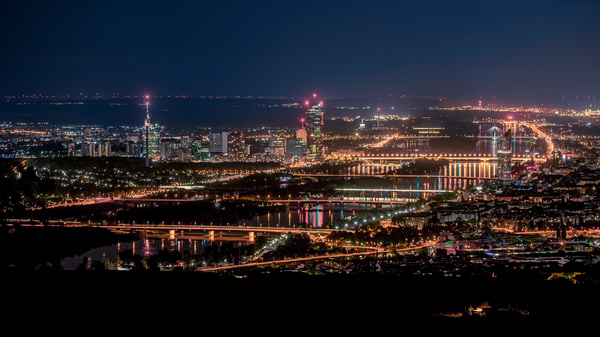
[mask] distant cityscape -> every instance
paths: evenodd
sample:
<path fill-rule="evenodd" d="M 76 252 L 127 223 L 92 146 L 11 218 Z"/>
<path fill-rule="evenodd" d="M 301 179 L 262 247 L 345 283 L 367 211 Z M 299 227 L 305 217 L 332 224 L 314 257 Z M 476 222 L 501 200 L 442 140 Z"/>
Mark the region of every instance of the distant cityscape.
<path fill-rule="evenodd" d="M 297 126 L 278 126 L 275 118 L 268 126 L 243 128 L 190 125 L 165 126 L 154 122 L 152 97 L 136 97 L 139 125 L 61 125 L 44 122 L 3 121 L 0 125 L 0 147 L 2 175 L 2 221 L 7 244 L 17 253 L 4 256 L 4 269 L 67 270 L 173 271 L 180 270 L 247 277 L 276 271 L 313 275 L 391 274 L 398 277 L 492 279 L 496 278 L 554 280 L 584 283 L 600 281 L 594 269 L 600 259 L 600 221 L 598 217 L 600 173 L 599 142 L 600 112 L 591 108 L 580 110 L 487 106 L 481 104 L 443 108 L 436 105 L 417 109 L 393 109 L 388 105 L 333 105 L 315 94 L 307 98 L 274 100 L 270 103 L 293 115 Z M 14 233 L 52 227 L 63 228 L 64 235 L 50 239 L 56 243 L 71 238 L 83 246 L 83 255 L 68 257 L 74 252 L 59 250 L 28 259 Z M 431 313 L 445 317 L 481 317 L 504 311 L 483 304 L 446 313 Z M 510 311 L 519 316 L 537 315 L 535 307 Z M 102 258 L 86 254 L 90 246 L 102 250 Z M 102 230 L 90 237 L 75 230 Z M 36 243 L 36 232 L 27 234 Z"/>
<path fill-rule="evenodd" d="M 600 290 L 600 74 L 598 45 L 600 2 L 595 0 L 493 1 L 194 1 L 166 2 L 132 1 L 0 2 L 2 44 L 0 94 L 0 267 L 3 277 L 6 325 L 50 333 L 68 328 L 86 331 L 172 333 L 213 331 L 228 334 L 306 329 L 339 335 L 415 329 L 421 335 L 462 333 L 537 334 L 593 330 Z"/>
<path fill-rule="evenodd" d="M 306 154 L 312 160 L 322 160 L 328 151 L 327 145 L 323 146 L 323 139 L 332 139 L 336 137 L 352 137 L 358 142 L 361 138 L 367 141 L 373 136 L 366 131 L 398 129 L 396 121 L 415 122 L 420 112 L 404 109 L 398 114 L 387 104 L 385 113 L 381 113 L 381 103 L 376 107 L 369 104 L 361 106 L 330 105 L 326 115 L 322 115 L 323 102 L 311 102 L 312 109 L 305 113 L 294 111 L 299 128 L 277 126 L 277 120 L 271 119 L 271 124 L 258 128 L 212 127 L 208 125 L 194 127 L 188 124 L 185 132 L 182 127 L 151 123 L 151 118 L 157 111 L 151 111 L 151 96 L 121 96 L 115 93 L 112 98 L 127 99 L 121 103 L 117 100 L 110 104 L 131 104 L 131 99 L 137 99 L 146 109 L 146 120 L 135 126 L 102 125 L 97 123 L 89 125 L 57 125 L 43 122 L 43 116 L 36 116 L 33 122 L 4 121 L 0 126 L 4 136 L 0 149 L 0 154 L 5 157 L 99 156 L 142 157 L 155 161 L 280 161 L 289 163 L 306 161 Z M 421 110 L 438 111 L 504 112 L 524 115 L 525 119 L 537 123 L 546 123 L 556 117 L 577 118 L 576 124 L 585 123 L 589 125 L 595 123 L 600 114 L 600 110 L 595 110 L 595 95 L 575 99 L 592 103 L 589 108 L 579 110 L 536 107 L 506 107 L 495 104 L 483 105 L 480 99 L 478 104 L 446 107 L 431 105 Z M 82 100 L 72 100 L 69 95 L 40 95 L 7 96 L 5 101 L 19 104 L 66 105 L 83 104 L 90 98 L 82 94 Z M 275 101 L 271 105 L 302 110 L 311 98 L 265 97 L 220 97 L 200 96 L 199 99 L 228 99 L 259 100 L 267 98 Z M 346 122 L 342 134 L 322 133 L 320 129 L 326 120 Z M 445 99 L 435 96 L 416 97 L 429 102 Z M 347 112 L 365 110 L 359 115 L 348 115 Z M 413 126 L 408 132 L 418 132 L 418 126 Z M 94 95 L 93 99 L 103 100 L 102 96 Z M 508 114 L 495 119 L 507 119 Z M 409 99 L 405 94 L 398 99 Z M 186 95 L 175 98 L 187 99 Z M 4 116 L 9 117 L 5 109 Z"/>

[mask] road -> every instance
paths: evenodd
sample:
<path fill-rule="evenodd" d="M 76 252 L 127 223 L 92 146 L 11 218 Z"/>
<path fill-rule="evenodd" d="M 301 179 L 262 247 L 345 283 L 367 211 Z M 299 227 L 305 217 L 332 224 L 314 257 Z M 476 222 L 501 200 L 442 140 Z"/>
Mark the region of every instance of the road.
<path fill-rule="evenodd" d="M 148 191 L 142 194 L 128 194 L 126 198 L 120 197 L 113 198 L 103 197 L 97 197 L 71 202 L 67 202 L 59 203 L 51 205 L 47 205 L 46 208 L 47 209 L 66 207 L 88 205 L 99 204 L 121 200 L 134 200 L 148 196 L 157 193 L 162 192 L 165 190 L 159 189 L 157 190 Z M 42 207 L 33 207 L 28 210 L 38 210 L 42 209 Z"/>
<path fill-rule="evenodd" d="M 386 249 L 373 247 L 355 247 L 353 248 L 369 249 L 372 251 L 355 253 L 326 255 L 310 257 L 279 260 L 275 260 L 264 262 L 256 262 L 244 264 L 215 267 L 201 267 L 197 268 L 197 271 L 210 272 L 227 270 L 250 267 L 267 266 L 274 264 L 280 264 L 293 263 L 306 262 L 324 259 L 339 258 L 344 258 L 369 255 L 376 255 L 394 251 L 396 252 L 416 250 L 433 246 L 438 242 L 436 241 L 431 241 L 423 245 L 404 249 L 390 248 Z"/>

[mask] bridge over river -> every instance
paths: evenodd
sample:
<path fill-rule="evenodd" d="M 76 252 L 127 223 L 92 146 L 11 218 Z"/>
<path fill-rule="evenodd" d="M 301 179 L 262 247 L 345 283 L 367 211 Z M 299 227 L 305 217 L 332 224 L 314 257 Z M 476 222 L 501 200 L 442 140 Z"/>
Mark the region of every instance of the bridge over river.
<path fill-rule="evenodd" d="M 215 232 L 241 232 L 249 234 L 249 241 L 254 241 L 256 233 L 272 233 L 277 234 L 292 233 L 299 234 L 297 233 L 328 235 L 336 229 L 315 228 L 277 227 L 243 226 L 204 225 L 178 225 L 156 224 L 117 224 L 115 225 L 94 225 L 94 227 L 104 228 L 115 231 L 137 231 L 141 230 L 150 231 L 168 231 L 171 238 L 174 238 L 177 232 L 183 233 L 188 232 L 206 232 L 209 236 L 209 240 L 215 240 Z"/>

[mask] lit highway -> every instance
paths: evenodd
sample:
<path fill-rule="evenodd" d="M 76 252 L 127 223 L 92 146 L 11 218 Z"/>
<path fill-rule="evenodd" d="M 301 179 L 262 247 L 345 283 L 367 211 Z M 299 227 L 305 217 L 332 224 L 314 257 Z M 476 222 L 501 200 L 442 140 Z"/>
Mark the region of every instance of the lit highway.
<path fill-rule="evenodd" d="M 127 197 L 107 198 L 109 197 L 98 197 L 90 198 L 82 200 L 70 202 L 64 201 L 60 203 L 53 204 L 45 206 L 47 209 L 64 207 L 79 206 L 88 205 L 99 204 L 121 200 L 144 200 L 140 199 L 146 196 L 165 191 L 161 189 L 146 192 L 142 194 L 126 194 Z M 34 207 L 29 210 L 41 210 L 43 207 Z"/>
<path fill-rule="evenodd" d="M 210 271 L 220 271 L 240 268 L 264 266 L 268 266 L 274 264 L 281 264 L 306 262 L 325 259 L 338 258 L 349 258 L 358 256 L 377 255 L 392 252 L 412 251 L 433 246 L 438 242 L 436 241 L 431 241 L 419 246 L 399 249 L 397 248 L 389 248 L 385 249 L 378 247 L 359 247 L 361 249 L 367 249 L 367 252 L 362 252 L 343 254 L 337 254 L 318 256 L 299 258 L 293 258 L 281 260 L 275 260 L 263 262 L 253 262 L 244 264 L 213 267 L 200 267 L 195 270 L 207 272 Z M 348 248 L 358 248 L 353 246 L 349 246 Z"/>

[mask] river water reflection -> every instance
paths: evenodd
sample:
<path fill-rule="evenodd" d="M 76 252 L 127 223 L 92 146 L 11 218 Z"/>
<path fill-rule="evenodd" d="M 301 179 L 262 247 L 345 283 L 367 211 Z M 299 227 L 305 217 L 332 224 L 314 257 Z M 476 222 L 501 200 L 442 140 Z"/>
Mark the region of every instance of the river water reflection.
<path fill-rule="evenodd" d="M 369 204 L 345 202 L 324 202 L 322 203 L 308 204 L 292 203 L 287 211 L 269 213 L 248 219 L 239 220 L 235 225 L 242 226 L 279 227 L 287 227 L 289 228 L 296 227 L 302 224 L 312 228 L 320 228 L 334 223 L 343 218 L 353 217 L 372 212 L 375 206 Z M 385 205 L 381 207 L 390 207 L 390 205 Z"/>
<path fill-rule="evenodd" d="M 84 254 L 66 258 L 60 262 L 65 270 L 74 270 L 83 262 L 84 258 L 88 258 L 92 261 L 105 258 L 112 261 L 116 260 L 120 252 L 130 250 L 135 254 L 146 256 L 153 255 L 164 249 L 182 252 L 187 251 L 193 254 L 201 254 L 205 247 L 226 242 L 233 242 L 234 246 L 239 246 L 249 243 L 248 233 L 224 232 L 215 232 L 214 241 L 210 239 L 208 234 L 200 231 L 178 231 L 175 239 L 161 237 L 122 243 L 114 245 L 92 249 Z M 287 210 L 280 212 L 273 212 L 247 219 L 240 220 L 235 224 L 231 224 L 232 227 L 241 226 L 255 226 L 292 228 L 300 225 L 312 228 L 324 228 L 342 219 L 353 219 L 372 212 L 375 206 L 359 203 L 324 203 L 316 205 L 291 205 Z M 392 205 L 385 205 L 377 209 L 387 209 Z"/>
<path fill-rule="evenodd" d="M 355 190 L 355 197 L 390 199 L 404 198 L 415 199 L 426 197 L 446 191 L 451 191 L 469 186 L 481 185 L 484 181 L 497 178 L 497 164 L 496 160 L 497 141 L 493 139 L 480 139 L 472 150 L 463 152 L 467 155 L 480 155 L 490 159 L 480 160 L 468 159 L 454 160 L 438 171 L 428 174 L 435 177 L 403 178 L 394 178 L 392 182 L 377 184 L 373 182 L 374 186 L 360 186 L 365 187 L 363 191 Z M 351 167 L 339 172 L 350 177 L 357 176 L 381 175 L 398 168 L 409 161 L 391 160 L 383 158 Z M 424 153 L 433 154 L 426 141 L 420 140 L 407 142 L 404 152 L 397 155 L 415 154 Z M 512 146 L 514 156 L 528 156 L 532 148 L 532 140 L 525 138 L 514 138 Z M 347 194 L 352 190 L 346 189 Z"/>
<path fill-rule="evenodd" d="M 215 244 L 219 245 L 225 242 L 233 242 L 234 246 L 240 246 L 248 243 L 247 233 L 245 236 L 239 235 L 226 235 L 219 235 L 213 240 L 209 240 L 207 235 L 204 237 L 196 235 L 185 238 L 177 238 L 173 239 L 165 238 L 150 238 L 143 240 L 139 240 L 132 242 L 126 242 L 104 247 L 95 248 L 83 254 L 65 258 L 60 262 L 65 270 L 76 270 L 79 265 L 86 259 L 90 261 L 100 260 L 105 258 L 111 261 L 115 261 L 120 253 L 130 250 L 135 254 L 146 257 L 154 255 L 163 250 L 183 252 L 187 251 L 193 254 L 200 254 L 204 251 L 205 247 Z"/>
<path fill-rule="evenodd" d="M 496 178 L 496 161 L 486 161 L 460 160 L 451 163 L 438 172 L 439 177 L 431 178 L 408 178 L 394 179 L 393 182 L 377 186 L 372 186 L 349 193 L 357 197 L 386 199 L 405 198 L 419 198 L 445 191 L 482 183 L 482 178 Z M 336 224 L 341 220 L 348 220 L 363 216 L 379 208 L 383 209 L 397 207 L 390 204 L 373 205 L 355 202 L 345 202 L 309 204 L 291 203 L 286 211 L 257 215 L 249 219 L 241 219 L 231 226 L 294 227 L 301 225 L 313 228 L 321 228 Z M 171 251 L 176 250 L 181 252 L 188 251 L 194 254 L 200 254 L 206 247 L 215 243 L 219 244 L 226 241 L 234 241 L 237 246 L 248 242 L 247 234 L 217 233 L 214 242 L 200 235 L 184 233 L 184 238 L 171 239 L 154 238 L 93 249 L 84 254 L 64 259 L 61 263 L 66 270 L 76 269 L 82 262 L 85 256 L 95 261 L 104 258 L 115 261 L 121 251 L 130 250 L 137 254 L 144 256 L 152 255 L 166 248 Z M 352 167 L 341 173 L 349 176 L 382 174 L 399 166 L 383 163 L 379 164 L 372 163 Z M 479 141 L 472 153 L 486 153 L 495 154 L 495 141 L 485 139 Z M 526 140 L 515 140 L 515 154 L 527 153 L 530 143 Z M 415 143 L 413 149 L 418 149 L 419 144 Z M 465 179 L 454 178 L 450 177 L 460 177 Z"/>

